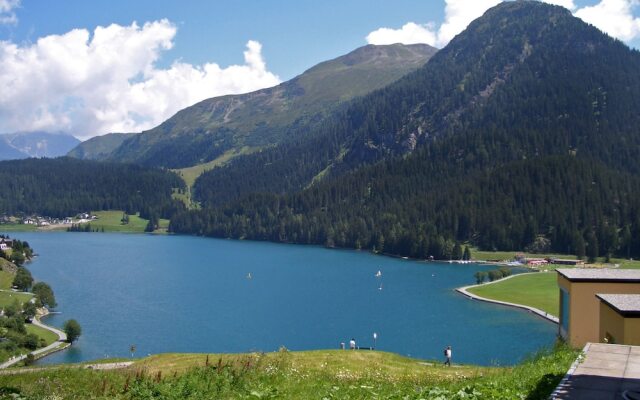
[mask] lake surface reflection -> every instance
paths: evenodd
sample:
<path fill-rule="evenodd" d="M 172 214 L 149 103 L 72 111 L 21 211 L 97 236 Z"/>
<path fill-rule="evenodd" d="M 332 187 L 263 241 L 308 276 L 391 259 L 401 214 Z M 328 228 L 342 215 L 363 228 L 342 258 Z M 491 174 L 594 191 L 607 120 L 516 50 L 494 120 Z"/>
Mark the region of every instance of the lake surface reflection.
<path fill-rule="evenodd" d="M 373 346 L 372 334 L 377 332 L 377 349 L 420 358 L 441 359 L 443 346 L 452 345 L 454 362 L 485 364 L 513 364 L 541 348 L 552 345 L 555 339 L 555 325 L 521 311 L 469 300 L 454 292 L 452 288 L 473 283 L 473 272 L 491 267 L 421 262 L 378 256 L 365 252 L 326 249 L 319 247 L 223 240 L 196 237 L 57 232 L 53 233 L 16 233 L 12 236 L 29 242 L 39 255 L 29 267 L 36 279 L 48 282 L 54 289 L 61 313 L 45 319 L 47 323 L 60 327 L 66 319 L 74 318 L 80 322 L 84 334 L 71 349 L 45 358 L 41 363 L 75 362 L 107 357 L 129 357 L 130 344 L 136 345 L 135 357 L 164 352 L 227 352 L 272 351 L 284 346 L 291 350 L 336 348 L 353 337 L 360 346 Z M 383 276 L 375 276 L 379 269 Z"/>

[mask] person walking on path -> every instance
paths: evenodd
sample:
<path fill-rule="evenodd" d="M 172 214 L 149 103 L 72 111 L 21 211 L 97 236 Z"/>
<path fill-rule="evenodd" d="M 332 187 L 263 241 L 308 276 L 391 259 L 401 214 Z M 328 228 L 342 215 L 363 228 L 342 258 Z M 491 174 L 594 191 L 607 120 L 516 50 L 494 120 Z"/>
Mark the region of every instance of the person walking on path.
<path fill-rule="evenodd" d="M 447 346 L 444 350 L 445 360 L 444 365 L 451 366 L 451 362 L 452 352 L 451 346 Z"/>
<path fill-rule="evenodd" d="M 355 350 L 356 348 L 356 343 L 354 338 L 352 338 L 349 343 L 350 347 L 351 350 Z"/>

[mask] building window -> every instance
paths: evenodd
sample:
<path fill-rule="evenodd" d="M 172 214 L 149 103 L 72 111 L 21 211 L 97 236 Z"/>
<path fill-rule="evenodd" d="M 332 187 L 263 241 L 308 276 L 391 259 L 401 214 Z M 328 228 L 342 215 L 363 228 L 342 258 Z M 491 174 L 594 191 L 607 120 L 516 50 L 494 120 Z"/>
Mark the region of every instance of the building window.
<path fill-rule="evenodd" d="M 560 291 L 560 335 L 565 338 L 568 338 L 570 315 L 570 297 L 569 292 L 561 288 Z"/>

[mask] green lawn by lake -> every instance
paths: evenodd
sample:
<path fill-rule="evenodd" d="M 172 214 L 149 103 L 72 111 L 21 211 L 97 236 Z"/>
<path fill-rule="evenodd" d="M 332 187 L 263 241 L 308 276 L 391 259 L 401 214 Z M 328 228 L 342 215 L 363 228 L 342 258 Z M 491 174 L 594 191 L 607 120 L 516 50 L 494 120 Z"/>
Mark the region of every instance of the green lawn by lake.
<path fill-rule="evenodd" d="M 490 299 L 526 305 L 537 308 L 555 316 L 559 315 L 559 294 L 557 284 L 557 274 L 554 272 L 543 272 L 539 273 L 523 274 L 500 282 L 484 285 L 467 290 L 476 295 Z"/>
<path fill-rule="evenodd" d="M 37 230 L 37 225 L 12 223 L 13 224 L 4 224 L 0 225 L 0 232 L 32 232 Z"/>
<path fill-rule="evenodd" d="M 9 272 L 4 270 L 0 270 L 0 289 L 10 289 L 15 275 Z M 6 263 L 6 260 L 2 260 L 5 261 Z"/>
<path fill-rule="evenodd" d="M 148 222 L 148 220 L 139 217 L 139 215 L 128 215 L 130 221 L 126 224 L 122 224 L 123 211 L 96 211 L 91 213 L 95 215 L 99 218 L 91 222 L 90 223 L 92 229 L 96 229 L 100 231 L 104 229 L 105 232 L 139 233 L 144 232 Z M 161 219 L 159 221 L 160 228 L 155 232 L 165 232 L 169 224 L 169 220 Z"/>
<path fill-rule="evenodd" d="M 122 223 L 123 211 L 117 210 L 109 211 L 97 211 L 91 212 L 99 218 L 90 222 L 91 229 L 100 231 L 109 232 L 136 233 L 143 233 L 148 223 L 147 219 L 140 218 L 138 214 L 129 215 L 129 221 L 126 225 Z M 12 224 L 0 225 L 0 232 L 21 232 L 36 231 L 39 229 L 34 225 Z M 166 219 L 159 219 L 159 228 L 154 233 L 166 233 L 170 221 Z M 61 226 L 41 228 L 47 230 L 66 230 L 69 225 L 59 225 Z"/>
<path fill-rule="evenodd" d="M 22 304 L 30 300 L 34 296 L 31 294 L 16 292 L 0 291 L 0 308 L 5 307 L 13 303 L 16 299 Z"/>
<path fill-rule="evenodd" d="M 143 232 L 148 222 L 148 220 L 140 218 L 138 215 L 129 215 L 129 223 L 124 225 L 121 221 L 123 216 L 123 211 L 97 211 L 91 213 L 98 217 L 98 219 L 90 222 L 92 229 L 104 230 L 106 232 Z"/>
<path fill-rule="evenodd" d="M 46 341 L 46 345 L 49 345 L 53 343 L 58 340 L 58 336 L 54 333 L 50 331 L 34 325 L 32 324 L 24 324 L 28 334 L 29 333 L 35 333 L 38 337 L 42 338 Z"/>

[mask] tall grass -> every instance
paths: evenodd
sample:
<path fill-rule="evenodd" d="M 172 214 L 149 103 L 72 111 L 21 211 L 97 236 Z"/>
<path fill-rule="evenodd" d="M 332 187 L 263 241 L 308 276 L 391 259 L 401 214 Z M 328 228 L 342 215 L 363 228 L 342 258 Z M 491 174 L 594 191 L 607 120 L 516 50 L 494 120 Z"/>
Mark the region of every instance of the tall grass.
<path fill-rule="evenodd" d="M 444 367 L 439 365 L 425 367 L 412 360 L 409 365 L 416 365 L 415 374 L 406 370 L 396 373 L 379 365 L 356 364 L 351 360 L 340 363 L 340 352 L 336 362 L 329 364 L 319 359 L 315 365 L 307 356 L 302 363 L 297 353 L 281 352 L 274 354 L 248 354 L 231 359 L 213 358 L 182 373 L 159 369 L 154 370 L 135 368 L 122 371 L 96 371 L 68 368 L 0 377 L 0 398 L 81 398 L 110 399 L 289 399 L 468 399 L 546 399 L 561 379 L 577 355 L 575 351 L 565 347 L 558 347 L 552 350 L 544 351 L 513 368 Z M 351 352 L 343 352 L 345 358 Z"/>

